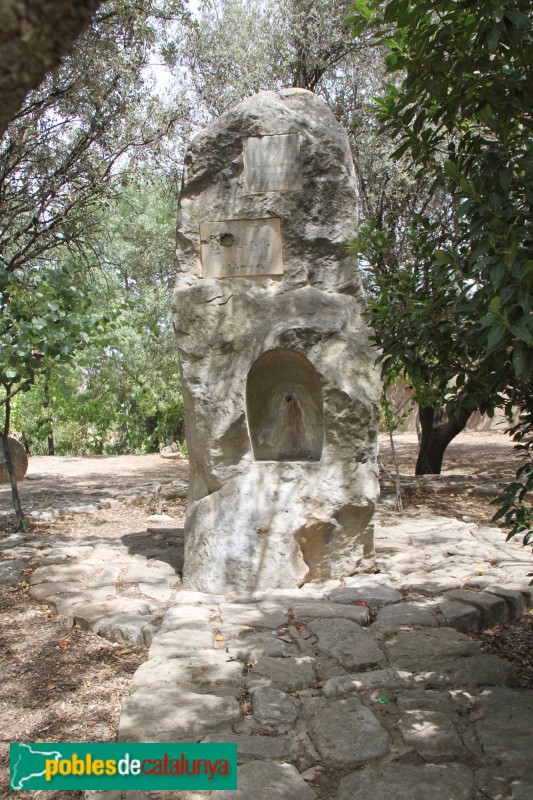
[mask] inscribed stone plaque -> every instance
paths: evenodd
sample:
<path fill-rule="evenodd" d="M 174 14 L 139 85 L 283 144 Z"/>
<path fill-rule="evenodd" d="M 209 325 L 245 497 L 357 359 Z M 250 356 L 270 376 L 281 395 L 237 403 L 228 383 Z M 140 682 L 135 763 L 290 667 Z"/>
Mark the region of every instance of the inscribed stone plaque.
<path fill-rule="evenodd" d="M 201 257 L 204 278 L 247 277 L 283 274 L 280 220 L 276 217 L 252 220 L 236 220 L 200 223 Z"/>
<path fill-rule="evenodd" d="M 244 147 L 245 183 L 245 194 L 251 194 L 275 191 L 287 191 L 302 190 L 301 173 L 300 142 L 299 134 L 283 134 L 258 137 L 250 137 L 246 139 Z"/>

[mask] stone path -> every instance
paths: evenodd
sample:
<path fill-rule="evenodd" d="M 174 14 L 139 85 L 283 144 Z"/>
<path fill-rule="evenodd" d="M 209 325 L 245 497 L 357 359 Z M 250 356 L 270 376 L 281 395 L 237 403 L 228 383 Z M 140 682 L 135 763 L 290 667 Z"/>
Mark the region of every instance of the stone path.
<path fill-rule="evenodd" d="M 31 596 L 66 616 L 69 623 L 89 628 L 114 641 L 149 643 L 149 658 L 136 672 L 121 713 L 118 736 L 120 741 L 230 741 L 239 743 L 239 790 L 224 797 L 251 800 L 412 800 L 414 791 L 420 800 L 522 800 L 533 797 L 533 774 L 530 751 L 533 711 L 533 690 L 517 689 L 511 664 L 483 652 L 464 634 L 521 615 L 533 605 L 533 589 L 528 586 L 529 554 L 516 542 L 505 543 L 500 530 L 445 518 L 384 514 L 376 525 L 376 573 L 343 577 L 329 583 L 248 596 L 208 595 L 191 591 L 179 583 L 183 533 L 164 518 L 148 522 L 149 532 L 110 540 L 96 534 L 72 541 L 48 535 L 43 541 L 15 535 L 0 540 L 0 583 L 16 584 L 32 557 L 41 565 L 31 573 Z M 215 792 L 105 793 L 106 800 L 153 798 L 208 800 Z"/>

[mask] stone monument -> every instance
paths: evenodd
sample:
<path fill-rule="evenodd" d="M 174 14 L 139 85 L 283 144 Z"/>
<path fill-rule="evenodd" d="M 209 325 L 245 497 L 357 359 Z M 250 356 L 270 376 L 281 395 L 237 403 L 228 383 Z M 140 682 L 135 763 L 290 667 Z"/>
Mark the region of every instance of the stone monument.
<path fill-rule="evenodd" d="M 350 575 L 373 555 L 372 517 L 378 493 L 376 458 L 380 387 L 362 314 L 364 298 L 356 262 L 346 249 L 357 233 L 355 174 L 346 133 L 323 102 L 305 89 L 261 92 L 221 116 L 194 139 L 186 156 L 178 225 L 178 275 L 173 300 L 173 319 L 179 347 L 191 474 L 185 536 L 184 583 L 203 591 L 246 591 L 299 586 L 307 581 Z"/>
<path fill-rule="evenodd" d="M 12 437 L 8 437 L 8 442 L 13 468 L 17 482 L 22 481 L 26 474 L 28 467 L 28 457 L 22 444 L 17 440 Z M 9 475 L 7 465 L 5 459 L 4 449 L 2 440 L 0 440 L 0 484 L 10 483 Z"/>

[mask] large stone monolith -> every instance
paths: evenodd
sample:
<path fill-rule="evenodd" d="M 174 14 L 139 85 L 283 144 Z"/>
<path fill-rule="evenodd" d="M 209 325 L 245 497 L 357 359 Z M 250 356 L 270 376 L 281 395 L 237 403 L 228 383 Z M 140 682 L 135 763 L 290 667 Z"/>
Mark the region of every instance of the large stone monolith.
<path fill-rule="evenodd" d="M 26 474 L 28 467 L 28 457 L 22 444 L 17 440 L 12 437 L 8 437 L 9 450 L 11 457 L 13 468 L 17 482 L 22 481 Z M 5 484 L 10 483 L 9 475 L 4 452 L 3 443 L 0 439 L 0 484 Z"/>
<path fill-rule="evenodd" d="M 378 493 L 376 449 L 380 389 L 363 317 L 364 298 L 357 264 L 346 248 L 357 228 L 355 176 L 347 136 L 323 102 L 307 90 L 291 89 L 252 96 L 205 128 L 193 141 L 187 153 L 178 224 L 178 277 L 173 299 L 173 315 L 181 363 L 191 477 L 185 536 L 184 582 L 205 591 L 245 591 L 295 586 L 317 578 L 339 577 L 352 572 L 373 552 L 372 516 Z"/>

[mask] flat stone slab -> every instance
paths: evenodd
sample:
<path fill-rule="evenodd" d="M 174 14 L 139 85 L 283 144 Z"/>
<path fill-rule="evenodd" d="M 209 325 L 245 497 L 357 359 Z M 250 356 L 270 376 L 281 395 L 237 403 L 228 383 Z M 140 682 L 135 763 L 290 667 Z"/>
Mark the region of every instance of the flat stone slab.
<path fill-rule="evenodd" d="M 188 482 L 182 481 L 173 481 L 171 485 L 163 486 L 161 490 L 161 496 L 166 499 L 186 498 L 188 493 Z"/>
<path fill-rule="evenodd" d="M 266 687 L 255 690 L 252 695 L 252 706 L 254 717 L 260 725 L 267 725 L 275 727 L 291 727 L 295 722 L 299 714 L 300 706 L 298 701 L 285 692 L 279 690 L 271 687 Z"/>
<path fill-rule="evenodd" d="M 229 661 L 226 653 L 210 650 L 203 650 L 193 654 L 187 658 L 172 658 L 168 659 L 152 658 L 142 664 L 135 673 L 130 684 L 130 694 L 142 689 L 147 691 L 151 688 L 162 687 L 186 690 L 204 694 L 211 692 L 221 695 L 238 695 L 242 682 L 242 664 L 237 661 Z"/>
<path fill-rule="evenodd" d="M 349 697 L 344 699 L 333 701 L 309 719 L 309 731 L 312 741 L 326 764 L 345 767 L 361 765 L 384 756 L 389 752 L 390 736 L 374 714 L 355 697 Z"/>
<path fill-rule="evenodd" d="M 493 655 L 486 654 L 462 658 L 458 657 L 448 661 L 431 660 L 420 664 L 413 677 L 415 683 L 442 687 L 465 686 L 479 687 L 484 686 L 516 686 L 516 679 L 513 667 L 510 663 Z"/>
<path fill-rule="evenodd" d="M 382 645 L 391 663 L 398 669 L 416 672 L 420 669 L 422 665 L 433 660 L 440 660 L 479 655 L 480 651 L 479 645 L 468 639 L 462 634 L 450 628 L 442 628 L 437 629 L 427 628 L 419 630 L 400 632 Z"/>
<path fill-rule="evenodd" d="M 160 658 L 173 658 L 187 656 L 197 651 L 211 648 L 213 644 L 213 633 L 209 630 L 194 630 L 194 628 L 185 629 L 160 631 L 153 637 L 149 652 L 149 659 Z"/>
<path fill-rule="evenodd" d="M 342 619 L 334 620 L 317 619 L 307 624 L 307 630 L 318 637 L 318 650 L 336 659 L 344 668 L 358 670 L 375 666 L 379 664 L 385 660 L 385 656 L 371 635 L 357 624 L 349 620 Z"/>
<path fill-rule="evenodd" d="M 160 581 L 152 583 L 140 582 L 139 585 L 139 591 L 144 595 L 160 602 L 168 602 L 171 598 L 173 593 L 167 581 Z"/>
<path fill-rule="evenodd" d="M 446 625 L 460 632 L 465 633 L 473 632 L 479 629 L 481 615 L 479 611 L 476 607 L 465 603 L 452 600 L 444 600 L 439 603 L 439 608 Z"/>
<path fill-rule="evenodd" d="M 261 735 L 257 735 L 235 734 L 231 732 L 220 734 L 222 733 L 210 734 L 201 741 L 207 743 L 211 742 L 222 743 L 236 743 L 238 747 L 238 762 L 248 761 L 252 759 L 290 759 L 290 741 L 286 738 Z"/>
<path fill-rule="evenodd" d="M 533 797 L 533 776 L 532 779 L 527 781 L 514 781 L 511 786 L 512 800 L 531 800 L 531 797 Z"/>
<path fill-rule="evenodd" d="M 447 591 L 457 589 L 463 584 L 464 579 L 451 574 L 445 574 L 441 575 L 432 573 L 422 572 L 412 572 L 402 580 L 401 588 L 405 591 L 410 592 L 416 592 L 433 598 Z"/>
<path fill-rule="evenodd" d="M 295 619 L 314 619 L 318 618 L 327 619 L 348 619 L 363 626 L 368 625 L 369 619 L 369 614 L 368 609 L 363 607 L 331 603 L 328 601 L 310 601 L 294 606 L 293 612 Z"/>
<path fill-rule="evenodd" d="M 175 630 L 184 630 L 188 629 L 192 630 L 205 629 L 210 625 L 211 612 L 208 608 L 195 606 L 181 605 L 171 607 L 167 612 L 162 619 L 161 631 L 164 632 Z"/>
<path fill-rule="evenodd" d="M 368 693 L 378 689 L 383 689 L 391 693 L 408 688 L 413 684 L 412 673 L 386 668 L 388 669 L 375 670 L 364 673 L 345 675 L 331 678 L 325 682 L 322 690 L 324 697 L 332 699 L 357 693 Z"/>
<path fill-rule="evenodd" d="M 135 645 L 147 643 L 147 635 L 146 631 L 147 627 L 154 624 L 155 618 L 151 616 L 128 613 L 120 613 L 109 617 L 105 617 L 97 621 L 92 627 L 94 632 L 106 639 L 124 644 L 128 644 Z"/>
<path fill-rule="evenodd" d="M 49 597 L 60 594 L 75 594 L 80 592 L 80 583 L 73 581 L 69 582 L 57 582 L 37 584 L 33 585 L 28 594 L 35 600 L 42 603 L 46 602 Z"/>
<path fill-rule="evenodd" d="M 533 781 L 533 769 L 531 765 L 531 746 L 533 711 L 533 689 L 524 689 L 496 688 L 483 692 L 478 699 L 482 717 L 475 722 L 476 733 L 484 754 L 496 758 L 502 763 L 513 769 L 516 777 L 527 777 Z M 517 770 L 522 774 L 516 774 Z"/>
<path fill-rule="evenodd" d="M 218 594 L 211 594 L 183 589 L 177 592 L 176 597 L 176 604 L 197 605 L 218 605 L 225 601 L 225 596 Z"/>
<path fill-rule="evenodd" d="M 317 680 L 315 670 L 315 659 L 307 656 L 284 658 L 274 658 L 266 656 L 260 658 L 252 669 L 245 677 L 246 686 L 251 690 L 271 686 L 286 692 L 293 692 L 306 688 L 314 686 Z"/>
<path fill-rule="evenodd" d="M 393 588 L 382 584 L 376 583 L 373 585 L 369 583 L 368 585 L 347 585 L 343 588 L 339 588 L 329 591 L 326 595 L 332 603 L 349 604 L 355 604 L 359 602 L 365 602 L 367 606 L 378 607 L 401 601 L 403 598 L 402 594 Z"/>
<path fill-rule="evenodd" d="M 57 613 L 67 616 L 74 606 L 81 605 L 87 607 L 91 604 L 99 604 L 116 598 L 116 590 L 113 585 L 109 585 L 90 589 L 80 590 L 78 585 L 78 592 L 54 593 L 48 594 L 45 600 L 49 607 Z M 39 584 L 36 589 L 41 588 Z"/>
<path fill-rule="evenodd" d="M 60 613 L 66 613 L 67 617 L 67 626 L 71 627 L 74 625 L 86 630 L 91 628 L 99 621 L 103 618 L 111 618 L 120 613 L 133 614 L 139 609 L 139 601 L 128 598 L 117 598 L 107 602 L 96 602 L 80 603 L 68 607 Z M 146 621 L 151 621 L 152 617 Z"/>
<path fill-rule="evenodd" d="M 228 625 L 233 628 L 246 627 L 276 629 L 286 624 L 287 608 L 283 605 L 274 603 L 270 604 L 266 603 L 257 604 L 231 603 L 222 603 L 219 607 L 220 611 L 222 628 Z"/>
<path fill-rule="evenodd" d="M 486 591 L 504 599 L 510 612 L 512 618 L 518 619 L 528 611 L 528 604 L 524 595 L 520 592 L 496 586 L 489 586 Z"/>
<path fill-rule="evenodd" d="M 0 550 L 8 549 L 19 546 L 24 542 L 24 537 L 20 534 L 11 534 L 2 541 L 0 541 Z"/>
<path fill-rule="evenodd" d="M 89 588 L 96 588 L 114 583 L 115 583 L 119 580 L 121 569 L 119 565 L 115 564 L 112 566 L 108 566 L 98 567 L 93 576 L 89 577 L 86 581 L 86 586 Z"/>
<path fill-rule="evenodd" d="M 459 755 L 464 749 L 460 738 L 449 716 L 439 711 L 427 710 L 411 710 L 404 713 L 399 723 L 399 729 L 405 744 L 415 749 L 421 756 L 429 758 Z"/>
<path fill-rule="evenodd" d="M 446 691 L 426 689 L 412 689 L 398 693 L 396 700 L 397 706 L 400 714 L 412 711 L 436 711 L 447 714 L 453 713 L 456 707 L 450 692 Z"/>
<path fill-rule="evenodd" d="M 416 765 L 393 764 L 384 766 L 368 766 L 343 778 L 340 784 L 338 800 L 402 800 L 414 800 L 415 796 L 422 800 L 472 800 L 474 787 L 473 773 L 466 767 L 459 764 L 448 764 L 438 765 L 434 764 Z"/>
<path fill-rule="evenodd" d="M 396 630 L 401 627 L 437 627 L 438 623 L 434 614 L 426 607 L 415 602 L 400 602 L 393 605 L 389 605 L 382 608 L 377 612 L 376 622 L 379 628 L 384 631 L 391 631 Z"/>
<path fill-rule="evenodd" d="M 127 697 L 122 706 L 119 725 L 118 741 L 129 742 L 186 742 L 201 738 L 216 728 L 229 725 L 241 719 L 240 705 L 234 697 L 180 691 L 176 689 L 161 688 L 156 690 L 144 688 Z"/>
<path fill-rule="evenodd" d="M 307 784 L 292 764 L 274 762 L 252 761 L 239 768 L 238 777 L 238 784 L 239 788 L 235 791 L 224 792 L 224 800 L 267 800 L 314 800 L 318 796 Z"/>
<path fill-rule="evenodd" d="M 28 566 L 26 561 L 15 559 L 0 562 L 0 585 L 7 586 L 16 586 L 19 582 L 23 572 Z"/>
<path fill-rule="evenodd" d="M 457 590 L 448 593 L 449 598 L 475 607 L 481 613 L 481 623 L 483 627 L 490 627 L 495 624 L 506 622 L 509 618 L 510 614 L 506 603 L 504 599 L 495 595 L 483 592 L 477 592 L 465 590 Z"/>
<path fill-rule="evenodd" d="M 377 573 L 368 573 L 356 574 L 345 578 L 344 582 L 348 588 L 367 589 L 371 590 L 377 587 L 385 585 L 390 587 L 391 581 L 390 575 L 386 572 L 381 572 Z M 331 587 L 335 589 L 340 587 Z M 409 541 L 408 537 L 405 541 Z"/>
<path fill-rule="evenodd" d="M 92 566 L 74 562 L 74 563 L 51 565 L 37 568 L 32 574 L 30 581 L 32 585 L 41 583 L 77 581 L 82 584 L 95 573 L 95 568 Z"/>
<path fill-rule="evenodd" d="M 142 558 L 142 562 L 134 563 L 128 565 L 121 577 L 122 582 L 127 583 L 158 583 L 166 580 L 172 585 L 179 582 L 178 576 L 173 567 L 166 563 L 155 559 L 146 560 Z"/>
<path fill-rule="evenodd" d="M 264 656 L 275 658 L 284 657 L 290 654 L 291 650 L 291 646 L 275 635 L 271 632 L 263 633 L 252 633 L 241 638 L 230 639 L 223 646 L 228 653 L 245 662 L 257 661 Z"/>
<path fill-rule="evenodd" d="M 255 591 L 244 593 L 231 593 L 226 596 L 229 603 L 236 604 L 242 603 L 246 604 L 257 603 L 278 604 L 288 608 L 298 602 L 303 602 L 312 599 L 324 599 L 322 585 L 319 586 L 309 583 L 299 588 L 274 588 L 267 591 Z"/>

